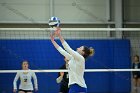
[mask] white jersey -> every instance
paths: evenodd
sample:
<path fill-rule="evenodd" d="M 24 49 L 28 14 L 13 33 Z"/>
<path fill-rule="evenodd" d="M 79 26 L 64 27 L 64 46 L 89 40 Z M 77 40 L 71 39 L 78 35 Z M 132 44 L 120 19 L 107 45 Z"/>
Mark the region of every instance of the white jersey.
<path fill-rule="evenodd" d="M 37 77 L 36 76 L 34 72 L 26 72 L 28 73 L 21 72 L 17 72 L 17 73 L 14 80 L 13 85 L 14 85 L 14 89 L 17 89 L 17 81 L 20 77 L 20 82 L 19 89 L 28 90 L 33 90 L 33 85 L 31 80 L 33 77 L 35 88 L 38 89 Z"/>
<path fill-rule="evenodd" d="M 66 42 L 66 41 L 62 44 L 65 50 L 63 50 L 60 46 L 57 50 L 69 60 L 68 65 L 69 63 L 68 73 L 69 71 L 69 85 L 76 84 L 77 84 L 82 87 L 87 88 L 86 83 L 85 85 L 84 75 L 85 65 L 85 61 L 84 57 L 77 52 L 71 49 L 70 47 Z"/>

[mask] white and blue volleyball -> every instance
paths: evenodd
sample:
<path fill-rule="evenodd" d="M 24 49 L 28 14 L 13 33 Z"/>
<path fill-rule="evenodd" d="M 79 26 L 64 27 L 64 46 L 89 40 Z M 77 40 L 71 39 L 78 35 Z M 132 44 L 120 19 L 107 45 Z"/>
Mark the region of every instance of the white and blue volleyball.
<path fill-rule="evenodd" d="M 52 17 L 49 19 L 49 23 L 48 23 L 50 27 L 53 27 L 51 28 L 55 27 L 59 27 L 60 23 L 60 19 L 57 17 Z"/>

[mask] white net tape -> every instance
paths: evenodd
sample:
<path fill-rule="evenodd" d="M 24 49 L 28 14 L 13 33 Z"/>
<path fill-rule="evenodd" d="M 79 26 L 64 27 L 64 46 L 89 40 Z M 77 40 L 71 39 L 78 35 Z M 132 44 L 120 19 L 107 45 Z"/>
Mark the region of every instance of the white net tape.
<path fill-rule="evenodd" d="M 60 70 L 56 69 L 54 70 L 0 70 L 0 73 L 10 73 L 23 72 L 35 72 L 40 73 L 53 72 L 68 72 L 68 70 Z M 86 69 L 85 72 L 127 72 L 136 71 L 140 71 L 140 69 Z"/>

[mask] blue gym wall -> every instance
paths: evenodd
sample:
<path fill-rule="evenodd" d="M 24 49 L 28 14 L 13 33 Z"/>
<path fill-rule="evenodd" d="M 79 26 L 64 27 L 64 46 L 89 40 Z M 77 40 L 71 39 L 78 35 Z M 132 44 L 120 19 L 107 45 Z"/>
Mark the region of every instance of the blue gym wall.
<path fill-rule="evenodd" d="M 63 57 L 54 47 L 51 43 L 50 40 L 0 40 L 0 70 L 17 70 L 21 69 L 21 64 L 22 60 L 28 60 L 30 64 L 30 68 L 33 69 L 39 69 L 37 70 L 46 69 L 57 69 L 62 65 L 64 64 Z M 90 46 L 94 47 L 95 51 L 95 56 L 93 57 L 89 57 L 87 61 L 86 62 L 86 68 L 89 69 L 102 69 L 119 68 L 117 69 L 125 68 L 127 69 L 131 67 L 130 56 L 130 41 L 128 40 L 117 40 L 113 39 L 115 40 L 67 40 L 70 46 L 74 49 L 82 45 Z M 85 72 L 85 77 L 86 83 L 88 87 L 88 93 L 130 93 L 131 85 L 131 81 L 130 72 L 114 72 L 116 73 L 108 72 L 104 72 L 96 73 L 98 72 L 91 73 L 87 72 L 86 74 Z M 39 89 L 38 93 L 58 93 L 59 88 L 59 84 L 56 83 L 55 80 L 56 79 L 58 74 L 56 73 L 36 73 L 38 80 Z M 15 76 L 15 72 L 14 74 L 0 74 L 0 93 L 12 93 L 13 87 L 13 80 Z M 60 44 L 59 40 L 58 43 Z"/>

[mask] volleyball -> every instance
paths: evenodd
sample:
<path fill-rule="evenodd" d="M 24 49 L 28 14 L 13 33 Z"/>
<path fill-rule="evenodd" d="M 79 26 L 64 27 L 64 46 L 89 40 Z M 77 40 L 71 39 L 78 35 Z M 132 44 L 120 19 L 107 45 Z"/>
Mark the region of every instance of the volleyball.
<path fill-rule="evenodd" d="M 59 27 L 60 23 L 60 19 L 57 17 L 52 17 L 49 19 L 49 23 L 48 23 L 51 28 L 55 27 Z"/>

